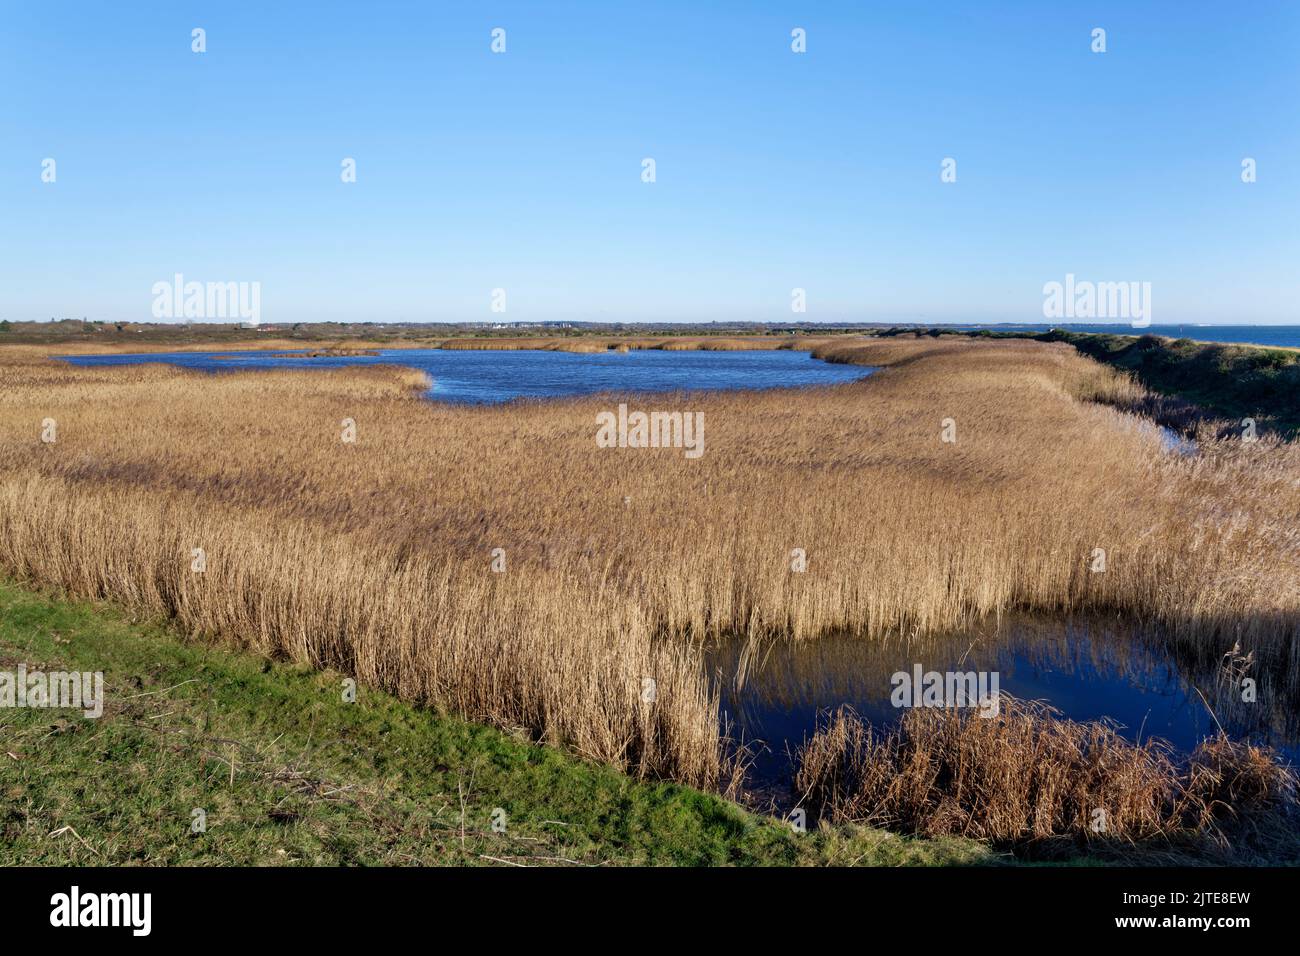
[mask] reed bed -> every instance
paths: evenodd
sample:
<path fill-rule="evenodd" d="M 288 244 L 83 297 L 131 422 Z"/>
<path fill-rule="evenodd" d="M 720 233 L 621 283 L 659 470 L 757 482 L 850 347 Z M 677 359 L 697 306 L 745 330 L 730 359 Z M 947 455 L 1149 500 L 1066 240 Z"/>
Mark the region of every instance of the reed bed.
<path fill-rule="evenodd" d="M 984 718 L 967 709 L 918 708 L 908 711 L 893 730 L 879 734 L 848 708 L 839 709 L 802 749 L 794 787 L 806 806 L 826 819 L 885 825 L 928 836 L 963 835 L 1006 846 L 1042 845 L 1064 837 L 1076 842 L 1133 843 L 1157 840 L 1207 839 L 1228 848 L 1287 833 L 1294 850 L 1298 809 L 1296 775 L 1259 748 L 1221 738 L 1206 740 L 1184 761 L 1176 761 L 1159 741 L 1131 744 L 1106 723 L 1066 721 L 1044 704 L 1001 696 L 999 716 Z"/>
<path fill-rule="evenodd" d="M 1295 444 L 1209 440 L 1195 458 L 1167 454 L 1151 424 L 1097 400 L 1132 395 L 1132 382 L 1058 344 L 896 338 L 799 342 L 827 360 L 884 367 L 859 383 L 795 391 L 655 395 L 644 406 L 704 413 L 706 454 L 690 460 L 678 449 L 598 448 L 596 417 L 626 395 L 460 408 L 419 399 L 422 376 L 405 369 L 367 368 L 204 375 L 160 365 L 74 368 L 22 347 L 0 351 L 0 565 L 33 580 L 175 616 L 196 632 L 224 633 L 266 652 L 333 667 L 413 698 L 532 733 L 635 772 L 724 787 L 728 771 L 717 708 L 703 675 L 703 644 L 724 634 L 809 640 L 834 629 L 863 636 L 936 632 L 1009 611 L 1116 611 L 1165 624 L 1184 649 L 1215 661 L 1234 643 L 1295 680 L 1300 606 L 1300 457 Z M 191 571 L 192 548 L 206 549 L 207 572 Z M 57 421 L 57 442 L 41 442 L 43 420 Z M 344 418 L 355 422 L 356 443 L 341 441 Z M 941 441 L 944 419 L 955 422 L 956 443 Z M 807 571 L 792 571 L 793 550 L 806 553 Z M 1091 570 L 1097 548 L 1106 550 L 1106 571 Z"/>
<path fill-rule="evenodd" d="M 763 350 L 791 349 L 801 340 L 791 337 L 757 336 L 750 337 L 690 336 L 639 337 L 584 336 L 569 338 L 550 337 L 451 338 L 440 341 L 435 347 L 451 350 L 532 350 L 594 353 L 614 350 L 713 351 Z"/>

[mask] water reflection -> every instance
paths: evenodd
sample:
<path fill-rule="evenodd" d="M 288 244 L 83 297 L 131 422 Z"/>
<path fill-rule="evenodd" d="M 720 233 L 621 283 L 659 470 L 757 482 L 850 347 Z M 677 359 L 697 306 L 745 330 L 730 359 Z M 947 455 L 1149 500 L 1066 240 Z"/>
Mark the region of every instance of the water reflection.
<path fill-rule="evenodd" d="M 1294 686 L 1284 675 L 1267 673 L 1242 654 L 1218 656 L 1210 667 L 1181 660 L 1153 633 L 1115 623 L 1092 620 L 1052 621 L 1026 618 L 983 624 L 942 637 L 867 639 L 847 634 L 797 642 L 731 642 L 711 647 L 709 662 L 732 738 L 755 749 L 749 780 L 758 790 L 777 792 L 791 776 L 790 755 L 815 728 L 820 714 L 847 703 L 878 727 L 891 725 L 905 712 L 891 704 L 892 676 L 899 672 L 911 673 L 918 663 L 926 672 L 997 672 L 1000 692 L 1021 698 L 1046 701 L 1071 720 L 1113 720 L 1126 738 L 1137 741 L 1160 736 L 1185 753 L 1222 728 L 1232 737 L 1275 746 L 1291 762 L 1300 762 L 1300 732 Z M 1242 699 L 1251 696 L 1245 678 L 1256 682 L 1253 702 Z"/>

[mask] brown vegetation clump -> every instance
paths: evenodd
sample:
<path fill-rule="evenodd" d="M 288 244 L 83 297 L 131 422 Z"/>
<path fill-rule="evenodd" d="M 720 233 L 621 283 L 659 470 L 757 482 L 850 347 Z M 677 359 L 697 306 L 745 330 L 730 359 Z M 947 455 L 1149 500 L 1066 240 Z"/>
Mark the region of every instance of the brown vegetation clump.
<path fill-rule="evenodd" d="M 929 836 L 964 835 L 1002 845 L 1020 845 L 1069 836 L 1077 841 L 1143 841 L 1205 835 L 1224 844 L 1248 830 L 1271 829 L 1296 818 L 1296 776 L 1259 748 L 1221 738 L 1205 741 L 1183 765 L 1175 762 L 1160 741 L 1132 744 L 1103 722 L 1081 723 L 1062 719 L 1047 705 L 1001 696 L 998 716 L 982 717 L 973 709 L 919 708 L 907 712 L 893 729 L 879 734 L 848 708 L 841 708 L 801 749 L 794 791 L 806 807 L 830 820 L 877 823 Z"/>

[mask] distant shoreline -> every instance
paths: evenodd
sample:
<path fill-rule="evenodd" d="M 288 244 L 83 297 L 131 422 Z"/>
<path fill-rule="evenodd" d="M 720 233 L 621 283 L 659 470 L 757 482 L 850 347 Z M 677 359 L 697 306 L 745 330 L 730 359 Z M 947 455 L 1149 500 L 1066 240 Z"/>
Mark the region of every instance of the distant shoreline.
<path fill-rule="evenodd" d="M 250 328 L 238 323 L 112 323 L 66 320 L 58 322 L 0 322 L 0 344 L 50 345 L 62 348 L 78 345 L 145 351 L 144 345 L 183 349 L 198 347 L 268 349 L 306 349 L 442 347 L 444 343 L 459 341 L 480 343 L 527 340 L 573 343 L 575 351 L 594 340 L 646 339 L 660 341 L 691 339 L 714 341 L 721 339 L 768 340 L 775 338 L 823 338 L 832 336 L 894 334 L 935 329 L 942 333 L 1041 334 L 1054 330 L 1065 333 L 1139 337 L 1146 334 L 1211 343 L 1250 345 L 1271 348 L 1300 348 L 1300 324 L 1256 325 L 1229 325 L 1170 323 L 1137 328 L 1125 323 L 900 323 L 868 322 L 824 323 L 801 322 L 628 323 L 559 322 L 533 323 L 272 323 Z"/>

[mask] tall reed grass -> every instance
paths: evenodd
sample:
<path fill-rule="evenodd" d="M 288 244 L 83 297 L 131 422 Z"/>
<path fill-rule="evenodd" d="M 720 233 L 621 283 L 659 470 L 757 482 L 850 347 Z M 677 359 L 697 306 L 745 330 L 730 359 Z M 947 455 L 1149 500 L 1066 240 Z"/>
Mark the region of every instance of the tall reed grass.
<path fill-rule="evenodd" d="M 1219 737 L 1204 741 L 1185 761 L 1177 761 L 1157 739 L 1134 745 L 1103 722 L 1081 723 L 1062 719 L 1048 706 L 1001 696 L 999 715 L 985 719 L 972 710 L 920 708 L 908 712 L 895 729 L 880 734 L 845 707 L 802 747 L 795 787 L 803 803 L 819 815 L 835 820 L 886 825 L 928 836 L 963 835 L 1002 845 L 1045 844 L 1059 838 L 1106 843 L 1209 838 L 1225 849 L 1266 838 L 1287 840 L 1292 854 L 1300 850 L 1296 826 L 1300 819 L 1296 774 L 1256 747 Z"/>
<path fill-rule="evenodd" d="M 1061 344 L 894 339 L 809 342 L 827 360 L 884 367 L 861 382 L 811 390 L 657 396 L 654 406 L 704 412 L 707 454 L 693 460 L 672 449 L 608 449 L 595 445 L 596 413 L 616 405 L 616 395 L 481 408 L 442 405 L 418 398 L 419 374 L 389 367 L 206 375 L 163 366 L 71 367 L 18 347 L 0 354 L 0 565 L 30 579 L 172 615 L 195 631 L 227 634 L 261 650 L 352 672 L 367 682 L 566 745 L 633 771 L 722 787 L 727 770 L 716 705 L 703 672 L 703 643 L 726 633 L 807 640 L 833 629 L 875 636 L 943 630 L 1013 609 L 1113 611 L 1163 623 L 1185 648 L 1215 660 L 1236 641 L 1266 665 L 1300 674 L 1300 456 L 1296 445 L 1208 441 L 1195 458 L 1167 454 L 1151 425 L 1092 399 L 1130 393 L 1136 386 Z M 208 552 L 207 572 L 190 571 L 193 547 Z M 356 422 L 356 444 L 340 441 L 343 418 Z M 41 443 L 44 419 L 57 421 L 57 442 Z M 792 571 L 792 550 L 807 553 L 807 571 Z M 941 441 L 944 418 L 955 422 L 956 443 Z M 1092 571 L 1095 549 L 1106 551 L 1106 572 Z M 506 571 L 492 570 L 494 548 L 504 549 Z"/>

